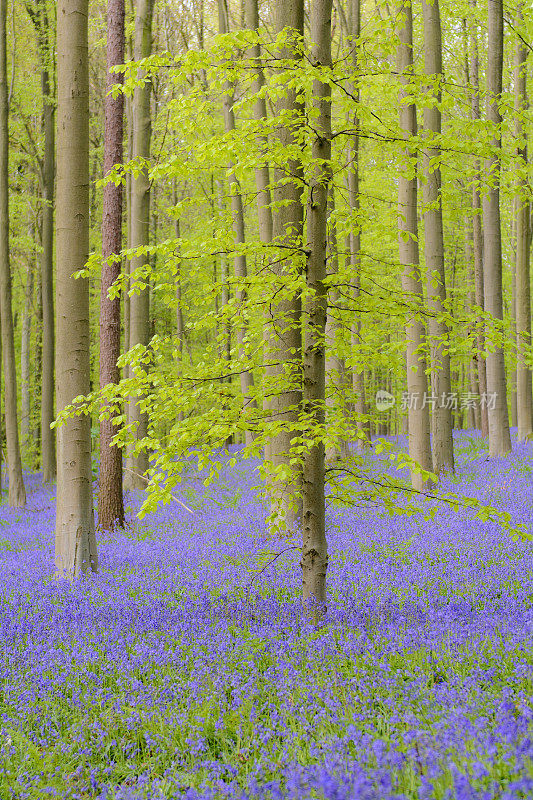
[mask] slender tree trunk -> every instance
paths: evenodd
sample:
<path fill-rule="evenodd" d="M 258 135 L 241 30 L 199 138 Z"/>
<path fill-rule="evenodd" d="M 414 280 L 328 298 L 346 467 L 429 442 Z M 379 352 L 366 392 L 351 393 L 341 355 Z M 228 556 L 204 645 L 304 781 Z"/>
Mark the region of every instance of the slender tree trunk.
<path fill-rule="evenodd" d="M 448 352 L 449 338 L 448 327 L 441 319 L 446 303 L 446 285 L 442 212 L 442 196 L 441 173 L 439 163 L 440 156 L 441 116 L 440 108 L 441 94 L 440 82 L 443 78 L 441 28 L 438 0 L 423 0 L 424 46 L 425 74 L 430 82 L 430 93 L 435 102 L 424 108 L 424 128 L 435 146 L 425 148 L 423 156 L 425 178 L 424 185 L 425 257 L 428 285 L 428 308 L 433 314 L 429 318 L 432 376 L 432 392 L 437 397 L 433 413 L 433 466 L 436 473 L 454 471 L 452 412 L 446 399 L 451 395 L 450 359 Z"/>
<path fill-rule="evenodd" d="M 335 429 L 335 418 L 340 414 L 343 422 L 348 416 L 345 399 L 345 391 L 346 371 L 344 359 L 338 355 L 342 324 L 340 312 L 335 306 L 340 304 L 340 295 L 338 287 L 330 285 L 328 291 L 330 302 L 328 302 L 325 337 L 326 357 L 326 424 L 330 435 Z M 335 276 L 338 272 L 338 259 L 336 229 L 334 188 L 331 183 L 330 188 L 328 215 L 328 239 L 327 266 L 328 275 Z M 326 451 L 326 459 L 329 464 L 347 457 L 347 443 L 344 437 L 341 442 L 328 444 Z"/>
<path fill-rule="evenodd" d="M 56 360 L 57 370 L 57 407 L 60 412 L 78 396 L 88 394 L 90 386 L 89 282 L 87 278 L 74 279 L 73 274 L 84 267 L 89 253 L 89 83 L 88 60 L 88 0 L 59 0 L 57 11 L 58 95 L 57 178 L 57 201 L 56 224 L 57 257 L 56 298 L 57 320 Z M 82 415 L 67 420 L 58 430 L 58 481 L 56 519 L 56 574 L 71 580 L 90 569 L 97 571 L 97 557 L 92 495 L 91 443 L 90 416 Z"/>
<path fill-rule="evenodd" d="M 257 195 L 259 234 L 261 242 L 268 244 L 272 241 L 272 219 L 270 185 L 270 170 L 267 161 L 255 167 L 255 175 Z M 247 57 L 253 66 L 255 79 L 251 90 L 257 95 L 265 84 L 263 71 L 260 60 L 261 55 L 259 44 L 255 44 L 247 51 Z M 258 32 L 259 26 L 258 0 L 245 0 L 245 28 Z M 259 123 L 265 122 L 267 118 L 266 101 L 264 97 L 256 97 L 254 105 L 254 119 Z M 268 142 L 266 135 L 259 133 L 258 140 L 259 147 L 264 150 L 267 148 Z"/>
<path fill-rule="evenodd" d="M 103 197 L 102 244 L 103 263 L 102 267 L 100 309 L 100 388 L 110 384 L 118 384 L 120 377 L 117 362 L 120 355 L 121 334 L 120 319 L 120 296 L 110 299 L 108 295 L 110 287 L 119 279 L 121 268 L 119 258 L 122 241 L 122 185 L 111 182 L 105 185 Z M 122 93 L 113 98 L 109 93 L 113 85 L 121 81 L 121 77 L 111 72 L 112 66 L 124 64 L 125 48 L 125 0 L 107 0 L 107 92 L 105 100 L 104 161 L 104 177 L 123 160 L 124 97 Z M 122 451 L 111 443 L 117 429 L 113 422 L 116 413 L 110 409 L 109 418 L 100 420 L 100 474 L 98 507 L 99 527 L 105 531 L 124 526 L 124 511 L 122 477 Z"/>
<path fill-rule="evenodd" d="M 408 432 L 409 456 L 427 471 L 432 471 L 429 407 L 425 401 L 428 389 L 426 371 L 427 367 L 425 355 L 425 330 L 420 318 L 423 300 L 419 261 L 417 203 L 417 178 L 401 174 L 399 178 L 398 202 L 399 256 L 403 268 L 402 277 L 402 288 L 412 307 L 412 312 L 406 322 L 406 341 Z M 400 41 L 397 56 L 397 67 L 401 82 L 400 99 L 400 126 L 406 141 L 405 158 L 411 167 L 417 158 L 409 143 L 409 138 L 417 135 L 416 107 L 414 103 L 401 102 L 409 95 L 409 84 L 413 73 L 412 32 L 412 11 L 411 4 L 402 0 L 398 8 L 403 20 L 399 32 Z M 413 488 L 420 491 L 424 488 L 424 482 L 420 474 L 413 471 L 411 476 Z"/>
<path fill-rule="evenodd" d="M 313 104 L 317 114 L 314 123 L 316 132 L 312 144 L 312 157 L 316 161 L 311 179 L 307 216 L 308 235 L 306 281 L 309 293 L 306 302 L 304 349 L 303 413 L 312 445 L 308 444 L 303 457 L 302 496 L 303 500 L 302 527 L 303 531 L 302 556 L 303 599 L 315 605 L 315 618 L 319 618 L 326 604 L 326 576 L 328 560 L 325 526 L 325 460 L 324 445 L 325 423 L 325 332 L 327 309 L 326 277 L 328 184 L 331 180 L 331 90 L 329 85 L 316 78 L 313 83 Z M 311 60 L 315 67 L 331 67 L 331 28 L 332 0 L 311 0 L 311 37 L 312 43 Z"/>
<path fill-rule="evenodd" d="M 131 247 L 146 247 L 149 243 L 150 185 L 147 164 L 131 182 Z M 150 84 L 135 88 L 133 103 L 133 158 L 149 160 L 151 139 Z M 143 290 L 130 296 L 130 331 L 129 344 L 130 348 L 139 344 L 146 347 L 150 340 L 149 300 L 150 294 L 148 285 Z M 154 0 L 138 0 L 137 4 L 135 24 L 134 59 L 138 61 L 150 55 L 152 44 L 152 25 Z M 136 455 L 128 452 L 125 480 L 126 486 L 131 489 L 143 489 L 147 486 L 143 477 L 149 465 L 147 450 L 144 450 Z M 128 423 L 135 425 L 137 442 L 146 437 L 148 430 L 148 422 L 146 413 L 142 412 L 140 406 L 142 398 L 138 396 L 131 396 L 128 405 Z M 146 266 L 149 262 L 148 255 L 140 254 L 132 257 L 130 266 L 132 273 Z"/>
<path fill-rule="evenodd" d="M 475 178 L 472 191 L 472 210 L 474 269 L 475 283 L 475 305 L 483 311 L 485 307 L 484 293 L 483 237 L 482 210 L 480 190 L 481 176 L 481 162 L 476 159 L 475 168 Z M 479 76 L 479 56 L 476 30 L 474 29 L 470 38 L 470 78 L 472 86 L 471 97 L 471 117 L 474 122 L 480 119 Z M 481 398 L 487 398 L 486 358 L 484 354 L 485 346 L 484 323 L 482 316 L 477 318 L 477 344 L 476 355 L 478 374 L 479 393 Z M 481 435 L 488 440 L 489 432 L 487 403 L 480 403 Z M 470 0 L 471 8 L 475 15 L 476 0 Z"/>
<path fill-rule="evenodd" d="M 28 448 L 30 441 L 30 421 L 31 415 L 30 392 L 30 353 L 33 309 L 34 281 L 34 263 L 32 251 L 28 260 L 24 302 L 24 307 L 21 336 L 21 442 L 23 448 Z"/>
<path fill-rule="evenodd" d="M 359 113 L 358 104 L 360 100 L 360 93 L 358 73 L 358 51 L 361 21 L 361 0 L 349 0 L 348 9 L 348 19 L 344 22 L 351 48 L 351 65 L 353 73 L 356 77 L 355 82 L 350 84 L 349 90 L 355 99 L 355 110 L 352 116 L 354 131 L 347 153 L 349 166 L 347 176 L 348 200 L 352 217 L 351 230 L 347 241 L 352 273 L 352 295 L 356 305 L 359 301 L 361 290 L 361 263 L 360 190 L 360 154 Z M 361 357 L 361 318 L 356 310 L 350 332 L 351 340 L 351 348 L 355 361 L 352 376 L 352 386 L 354 397 L 355 424 L 358 433 L 356 447 L 361 450 L 369 446 L 371 442 L 371 427 L 368 418 L 365 384 L 365 371 L 358 363 Z"/>
<path fill-rule="evenodd" d="M 42 349 L 41 441 L 41 454 L 43 477 L 43 483 L 52 482 L 56 476 L 56 433 L 50 426 L 54 419 L 55 366 L 54 362 L 55 332 L 53 269 L 54 247 L 54 195 L 55 173 L 55 106 L 50 94 L 50 80 L 48 68 L 44 65 L 41 75 L 43 100 L 44 136 L 42 234 L 41 287 L 43 318 Z"/>
<path fill-rule="evenodd" d="M 479 388 L 477 362 L 476 354 L 473 353 L 468 365 L 468 390 L 472 396 L 477 399 L 473 407 L 469 406 L 467 416 L 468 420 L 467 427 L 472 428 L 480 428 L 481 426 L 479 398 L 480 393 Z M 473 257 L 473 234 L 472 219 L 469 214 L 465 219 L 465 259 L 467 271 L 468 289 L 468 302 L 469 310 L 472 311 L 475 303 L 475 281 Z"/>
<path fill-rule="evenodd" d="M 9 239 L 9 176 L 8 87 L 6 49 L 6 28 L 7 0 L 0 0 L 0 312 L 3 365 L 4 375 L 6 444 L 9 481 L 8 501 L 10 506 L 21 507 L 26 504 L 26 496 L 23 480 L 18 430 L 17 407 L 17 385 L 12 306 L 12 296 Z"/>
<path fill-rule="evenodd" d="M 526 356 L 531 346 L 531 308 L 529 227 L 530 217 L 530 204 L 527 198 L 527 179 L 525 172 L 527 161 L 527 146 L 525 116 L 528 108 L 527 87 L 527 47 L 522 39 L 518 37 L 516 48 L 515 75 L 515 111 L 516 115 L 515 134 L 517 145 L 517 154 L 523 170 L 517 182 L 516 210 L 516 319 L 518 360 L 517 367 L 517 409 L 518 441 L 525 440 L 533 430 L 532 370 L 526 363 Z M 517 23 L 523 22 L 523 6 L 520 4 Z"/>
<path fill-rule="evenodd" d="M 500 206 L 500 176 L 501 120 L 499 105 L 502 89 L 503 47 L 503 0 L 488 0 L 487 120 L 493 125 L 493 154 L 486 159 L 485 168 L 490 181 L 488 193 L 484 199 L 484 285 L 485 309 L 497 322 L 503 320 L 502 262 Z M 489 456 L 502 456 L 511 450 L 504 355 L 502 346 L 498 345 L 487 355 L 487 387 L 489 430 Z"/>
<path fill-rule="evenodd" d="M 284 482 L 275 479 L 271 489 L 272 513 L 280 523 L 292 529 L 301 515 L 300 487 L 302 474 L 290 462 L 292 441 L 296 433 L 288 428 L 296 426 L 302 396 L 301 387 L 302 344 L 301 337 L 301 297 L 295 289 L 291 294 L 285 287 L 288 281 L 294 282 L 302 268 L 303 208 L 301 198 L 303 182 L 302 159 L 295 156 L 276 165 L 272 190 L 273 212 L 273 241 L 283 245 L 270 267 L 276 278 L 276 298 L 269 305 L 266 323 L 265 362 L 276 365 L 266 369 L 266 393 L 271 395 L 268 410 L 273 420 L 284 424 L 284 429 L 271 439 L 266 457 L 274 469 L 292 468 L 292 477 Z M 304 14 L 303 0 L 276 0 L 276 33 L 288 28 L 292 34 L 288 39 L 281 57 L 297 62 L 302 58 L 300 40 L 303 35 Z M 285 115 L 284 123 L 279 126 L 277 134 L 281 146 L 285 147 L 296 144 L 303 117 L 302 99 L 296 89 L 290 87 L 276 105 L 276 115 Z"/>
<path fill-rule="evenodd" d="M 245 233 L 244 214 L 241 190 L 234 169 L 234 163 L 230 162 L 229 167 L 230 175 L 229 179 L 231 196 L 231 206 L 233 229 L 236 247 L 245 243 Z M 234 259 L 234 274 L 239 286 L 236 292 L 236 298 L 246 316 L 247 286 L 247 268 L 246 257 L 244 253 L 237 253 Z M 252 398 L 254 383 L 252 371 L 242 370 L 240 374 L 240 382 L 244 405 L 243 411 L 246 412 L 257 407 L 256 401 Z M 226 132 L 231 133 L 235 131 L 235 118 L 233 108 L 233 102 L 234 88 L 230 83 L 226 83 L 223 101 L 224 123 Z M 219 33 L 224 34 L 229 33 L 229 24 L 227 0 L 218 0 Z M 239 324 L 236 331 L 240 357 L 243 362 L 247 360 L 246 346 L 247 336 L 246 323 Z M 245 445 L 250 446 L 254 438 L 251 430 L 245 430 Z"/>

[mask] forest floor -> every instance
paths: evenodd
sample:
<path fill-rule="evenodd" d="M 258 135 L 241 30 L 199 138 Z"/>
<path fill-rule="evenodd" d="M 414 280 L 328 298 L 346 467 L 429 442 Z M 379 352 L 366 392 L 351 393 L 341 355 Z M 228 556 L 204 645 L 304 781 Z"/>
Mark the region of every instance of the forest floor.
<path fill-rule="evenodd" d="M 374 509 L 335 509 L 328 512 L 330 601 L 326 624 L 317 631 L 307 622 L 300 605 L 298 553 L 289 550 L 259 575 L 260 566 L 284 546 L 265 537 L 265 511 L 253 488 L 254 464 L 242 463 L 226 471 L 201 502 L 194 502 L 203 485 L 195 474 L 175 493 L 196 511 L 193 515 L 174 503 L 139 523 L 133 516 L 141 498 L 128 495 L 128 530 L 99 537 L 100 573 L 72 587 L 53 581 L 54 490 L 40 486 L 40 475 L 27 476 L 29 503 L 23 512 L 0 506 L 0 798 L 157 798 L 261 800 L 324 798 L 328 800 L 386 800 L 390 798 L 531 798 L 533 789 L 533 543 L 515 541 L 495 526 L 442 506 L 432 522 L 419 517 L 391 517 Z M 458 472 L 444 487 L 499 506 L 533 529 L 533 444 L 516 445 L 510 458 L 489 460 L 477 434 L 457 436 Z"/>

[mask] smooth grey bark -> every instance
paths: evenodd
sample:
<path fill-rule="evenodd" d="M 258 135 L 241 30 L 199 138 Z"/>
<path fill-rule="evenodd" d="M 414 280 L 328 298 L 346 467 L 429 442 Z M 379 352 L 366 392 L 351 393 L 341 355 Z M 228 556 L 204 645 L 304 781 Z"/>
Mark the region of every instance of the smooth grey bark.
<path fill-rule="evenodd" d="M 229 162 L 229 176 L 232 222 L 236 247 L 245 244 L 245 228 L 242 196 L 239 183 L 235 173 L 235 163 Z M 242 253 L 237 253 L 234 258 L 234 274 L 238 284 L 235 297 L 246 316 L 247 288 L 247 270 L 246 255 Z M 234 98 L 234 86 L 226 81 L 223 102 L 224 125 L 226 133 L 232 134 L 236 128 L 233 106 Z M 240 374 L 240 382 L 244 411 L 258 407 L 253 397 L 254 381 L 252 371 L 242 370 Z M 246 324 L 243 322 L 237 326 L 236 334 L 240 359 L 245 362 L 247 357 L 247 335 Z M 227 0 L 218 0 L 218 10 L 219 32 L 226 35 L 229 31 L 229 24 Z M 254 438 L 252 430 L 245 430 L 245 445 L 250 446 Z"/>
<path fill-rule="evenodd" d="M 484 288 L 485 310 L 497 323 L 503 320 L 502 255 L 500 205 L 500 172 L 501 120 L 499 105 L 502 89 L 503 49 L 503 0 L 488 0 L 487 120 L 491 123 L 493 132 L 492 146 L 494 151 L 485 161 L 485 172 L 490 185 L 484 200 Z M 489 456 L 502 456 L 511 451 L 504 354 L 502 345 L 495 345 L 487 355 L 487 392 L 490 403 L 488 410 L 489 432 Z"/>
<path fill-rule="evenodd" d="M 485 306 L 484 295 L 483 236 L 483 226 L 481 197 L 480 193 L 481 175 L 481 161 L 475 160 L 475 177 L 472 190 L 472 213 L 475 297 L 476 306 L 483 311 Z M 472 89 L 470 97 L 471 113 L 471 118 L 473 122 L 480 120 L 479 65 L 479 60 L 477 32 L 474 26 L 470 36 L 470 52 L 469 75 Z M 478 376 L 479 393 L 481 397 L 487 397 L 486 361 L 484 353 L 485 345 L 484 321 L 481 315 L 477 317 L 477 340 L 476 357 Z M 487 403 L 482 403 L 480 409 L 481 435 L 488 439 L 489 432 Z M 476 7 L 476 0 L 470 0 L 470 5 L 474 16 Z"/>
<path fill-rule="evenodd" d="M 87 278 L 74 278 L 73 273 L 82 269 L 86 264 L 89 252 L 89 81 L 88 58 L 88 0 L 59 0 L 57 10 L 58 99 L 57 117 L 56 299 L 57 321 L 56 354 L 56 402 L 59 413 L 79 395 L 88 395 L 90 388 L 89 282 Z M 92 496 L 91 443 L 91 416 L 83 414 L 69 419 L 59 427 L 58 437 L 55 560 L 57 577 L 72 580 L 88 570 L 97 571 L 97 556 Z"/>
<path fill-rule="evenodd" d="M 424 401 L 428 390 L 425 350 L 426 341 L 425 330 L 420 315 L 423 305 L 423 297 L 419 263 L 417 200 L 417 178 L 400 174 L 398 192 L 398 228 L 399 256 L 402 267 L 402 288 L 412 309 L 406 322 L 406 370 L 408 401 L 408 441 L 410 457 L 426 471 L 432 471 L 429 407 Z M 401 84 L 399 113 L 401 130 L 406 141 L 404 156 L 407 162 L 416 161 L 417 157 L 408 140 L 417 135 L 416 107 L 414 103 L 401 102 L 409 95 L 409 87 L 413 71 L 413 25 L 411 3 L 401 1 L 398 8 L 400 17 L 399 42 L 397 54 L 397 68 Z M 425 484 L 420 474 L 412 470 L 411 479 L 414 490 L 423 490 Z"/>
<path fill-rule="evenodd" d="M 516 327 L 518 360 L 517 365 L 517 416 L 518 440 L 522 441 L 532 434 L 533 428 L 532 369 L 526 364 L 526 357 L 531 346 L 531 297 L 530 274 L 530 203 L 527 198 L 528 182 L 525 172 L 527 161 L 527 132 L 525 122 L 525 115 L 528 109 L 527 84 L 527 47 L 522 38 L 517 38 L 515 61 L 515 133 L 518 161 L 522 169 L 517 180 L 516 191 Z M 517 15 L 518 24 L 523 21 L 523 6 L 521 4 Z"/>
<path fill-rule="evenodd" d="M 301 516 L 301 472 L 291 462 L 291 446 L 295 434 L 289 427 L 296 426 L 302 398 L 301 379 L 302 349 L 301 328 L 301 299 L 296 289 L 290 294 L 285 287 L 288 281 L 293 281 L 302 267 L 303 208 L 301 198 L 303 187 L 303 171 L 300 157 L 293 157 L 275 165 L 273 186 L 271 191 L 273 204 L 273 242 L 283 245 L 269 267 L 276 280 L 274 296 L 268 306 L 265 322 L 265 362 L 274 365 L 265 370 L 266 391 L 270 398 L 265 405 L 266 415 L 275 421 L 284 423 L 284 429 L 271 438 L 265 454 L 265 461 L 274 468 L 291 468 L 293 477 L 287 481 L 274 480 L 270 488 L 272 514 L 281 525 L 292 528 Z M 292 32 L 280 57 L 298 63 L 302 58 L 300 38 L 303 34 L 304 17 L 303 0 L 276 0 L 276 34 L 287 28 Z M 276 134 L 281 146 L 286 147 L 298 142 L 298 133 L 303 123 L 303 111 L 301 95 L 290 86 L 276 104 L 276 115 L 287 115 Z"/>
<path fill-rule="evenodd" d="M 16 365 L 12 308 L 12 292 L 9 239 L 9 123 L 7 62 L 6 51 L 6 30 L 7 0 L 0 0 L 0 317 L 2 348 L 2 360 L 4 376 L 4 401 L 5 429 L 8 473 L 9 479 L 8 502 L 11 507 L 23 507 L 26 503 L 26 494 L 23 480 L 18 430 Z"/>
<path fill-rule="evenodd" d="M 429 317 L 429 336 L 431 356 L 431 370 L 432 392 L 437 399 L 432 414 L 433 442 L 433 467 L 436 474 L 454 471 L 453 432 L 452 412 L 446 401 L 451 392 L 450 358 L 448 353 L 449 339 L 448 328 L 442 317 L 446 304 L 446 283 L 442 210 L 442 186 L 440 164 L 441 113 L 440 109 L 441 95 L 440 83 L 443 79 L 441 27 L 439 5 L 439 0 L 422 0 L 424 37 L 424 59 L 425 75 L 429 80 L 429 96 L 431 103 L 426 105 L 423 110 L 424 130 L 433 145 L 425 148 L 423 154 L 424 182 L 423 186 L 425 267 L 427 272 L 427 286 Z"/>
<path fill-rule="evenodd" d="M 307 248 L 306 281 L 308 293 L 305 305 L 302 412 L 312 445 L 308 442 L 304 450 L 302 478 L 302 576 L 304 601 L 312 605 L 315 620 L 319 620 L 326 606 L 326 577 L 328 558 L 325 525 L 325 457 L 324 446 L 325 424 L 325 333 L 327 309 L 326 273 L 328 188 L 331 178 L 331 87 L 317 77 L 313 82 L 312 103 L 317 112 L 312 143 L 313 173 L 310 179 L 309 200 L 307 206 Z M 331 68 L 331 28 L 332 0 L 313 0 L 311 6 L 311 61 L 314 67 Z"/>
<path fill-rule="evenodd" d="M 150 105 L 151 87 L 149 82 L 135 88 L 132 107 L 133 134 L 132 139 L 132 158 L 144 159 L 144 166 L 131 181 L 131 248 L 148 246 L 150 239 L 150 184 L 148 172 L 148 163 L 150 156 L 151 134 L 151 109 Z M 130 349 L 137 345 L 148 346 L 150 338 L 150 296 L 149 287 L 147 284 L 141 291 L 130 296 L 129 307 L 129 345 Z M 149 56 L 152 48 L 152 28 L 154 0 L 137 0 L 135 23 L 134 46 L 134 60 L 138 61 Z M 149 464 L 148 454 L 145 449 L 135 455 L 130 448 L 127 454 L 124 484 L 129 489 L 145 489 L 146 483 L 144 476 Z M 128 422 L 135 427 L 135 438 L 137 443 L 147 436 L 148 422 L 147 414 L 141 410 L 142 396 L 131 396 L 128 402 Z M 132 256 L 130 264 L 131 273 L 144 268 L 150 262 L 147 255 L 141 254 Z"/>

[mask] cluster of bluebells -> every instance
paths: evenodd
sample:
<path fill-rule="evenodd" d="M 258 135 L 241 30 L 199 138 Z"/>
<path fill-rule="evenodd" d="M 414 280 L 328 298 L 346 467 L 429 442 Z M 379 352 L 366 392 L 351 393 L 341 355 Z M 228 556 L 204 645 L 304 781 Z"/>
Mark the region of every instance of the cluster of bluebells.
<path fill-rule="evenodd" d="M 298 554 L 290 550 L 257 575 L 261 552 L 285 547 L 268 539 L 265 526 L 266 511 L 252 483 L 253 463 L 225 469 L 221 485 L 206 492 L 194 471 L 180 491 L 187 505 L 193 493 L 204 494 L 193 515 L 175 503 L 140 524 L 135 516 L 141 498 L 128 496 L 128 529 L 99 537 L 101 571 L 74 586 L 53 581 L 54 492 L 40 486 L 39 476 L 28 476 L 29 504 L 24 512 L 0 508 L 0 798 L 92 798 L 103 800 L 282 800 L 453 800 L 508 800 L 533 796 L 533 671 L 531 653 L 533 630 L 533 546 L 512 541 L 504 531 L 443 506 L 430 522 L 420 517 L 388 517 L 376 509 L 328 509 L 330 603 L 324 626 L 312 628 L 299 600 Z M 533 528 L 532 445 L 516 445 L 510 458 L 487 460 L 477 437 L 458 436 L 458 476 L 442 488 L 476 497 L 511 512 L 515 520 Z"/>

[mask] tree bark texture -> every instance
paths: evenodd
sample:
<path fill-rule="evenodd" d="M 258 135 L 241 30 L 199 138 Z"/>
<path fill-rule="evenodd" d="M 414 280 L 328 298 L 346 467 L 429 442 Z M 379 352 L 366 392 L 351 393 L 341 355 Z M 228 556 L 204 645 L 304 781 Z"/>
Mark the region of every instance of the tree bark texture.
<path fill-rule="evenodd" d="M 120 377 L 117 363 L 120 355 L 121 335 L 120 295 L 111 300 L 108 295 L 110 287 L 119 279 L 121 268 L 120 260 L 108 260 L 120 256 L 122 241 L 122 209 L 123 197 L 122 184 L 110 182 L 105 185 L 103 195 L 102 246 L 103 259 L 101 281 L 100 314 L 100 387 L 118 383 Z M 114 98 L 109 93 L 113 85 L 122 82 L 121 76 L 110 71 L 113 67 L 124 63 L 125 51 L 125 0 L 107 0 L 107 93 L 105 99 L 104 160 L 104 177 L 123 160 L 124 96 L 121 92 Z M 109 418 L 100 420 L 100 470 L 98 508 L 99 527 L 104 531 L 124 526 L 122 451 L 111 443 L 117 429 L 113 422 L 114 413 L 109 409 Z"/>
<path fill-rule="evenodd" d="M 502 89 L 503 47 L 503 0 L 488 0 L 487 120 L 493 125 L 493 136 L 492 145 L 495 151 L 486 159 L 485 169 L 489 185 L 488 193 L 484 199 L 484 287 L 485 311 L 493 317 L 496 322 L 503 320 L 502 259 L 500 205 L 500 176 L 501 120 L 499 105 Z M 489 433 L 489 456 L 503 456 L 511 450 L 504 355 L 502 344 L 496 344 L 487 356 L 487 381 Z"/>
<path fill-rule="evenodd" d="M 315 79 L 313 83 L 312 101 L 318 113 L 314 123 L 315 133 L 312 143 L 313 173 L 311 177 L 307 210 L 307 246 L 306 285 L 309 293 L 305 305 L 304 350 L 303 366 L 304 370 L 302 409 L 311 444 L 306 445 L 303 458 L 302 493 L 302 559 L 303 599 L 314 607 L 315 618 L 320 618 L 326 605 L 326 576 L 328 560 L 325 526 L 325 458 L 324 445 L 325 423 L 325 333 L 327 310 L 326 276 L 328 195 L 331 177 L 331 90 L 328 83 Z M 332 0 L 313 0 L 311 6 L 311 59 L 314 67 L 331 67 L 331 28 Z"/>
<path fill-rule="evenodd" d="M 8 495 L 8 504 L 13 507 L 23 507 L 26 502 L 26 494 L 23 481 L 18 428 L 17 405 L 17 385 L 12 306 L 12 290 L 9 241 L 9 171 L 8 88 L 6 46 L 6 30 L 7 0 L 0 0 L 0 313 L 2 348 L 2 360 L 4 375 L 4 405 L 7 460 L 9 484 Z"/>
<path fill-rule="evenodd" d="M 429 323 L 432 376 L 432 392 L 436 399 L 432 415 L 433 435 L 433 468 L 436 473 L 453 472 L 454 466 L 452 413 L 447 400 L 451 393 L 450 358 L 448 353 L 449 333 L 446 323 L 441 319 L 446 303 L 446 284 L 442 211 L 442 186 L 439 162 L 440 155 L 441 113 L 439 105 L 441 101 L 441 89 L 439 84 L 443 77 L 441 27 L 439 5 L 439 0 L 422 0 L 423 13 L 425 74 L 430 82 L 431 105 L 423 110 L 425 132 L 433 142 L 434 147 L 428 146 L 423 152 L 424 183 L 425 263 L 427 274 L 428 307 L 430 312 Z"/>
<path fill-rule="evenodd" d="M 150 103 L 151 87 L 148 83 L 135 88 L 133 102 L 133 134 L 132 157 L 145 160 L 145 165 L 136 177 L 131 179 L 131 248 L 149 245 L 150 185 L 148 171 L 148 161 L 150 157 L 151 133 L 151 112 Z M 129 348 L 139 344 L 145 347 L 150 343 L 150 325 L 149 316 L 150 306 L 149 289 L 148 284 L 141 292 L 131 295 L 129 304 L 130 314 Z M 134 59 L 138 61 L 150 55 L 152 46 L 152 28 L 154 0 L 138 0 L 136 10 L 134 48 Z M 136 455 L 128 451 L 125 485 L 130 489 L 145 489 L 146 483 L 142 477 L 148 468 L 148 453 L 144 450 Z M 141 409 L 142 397 L 134 396 L 129 398 L 128 409 L 128 422 L 134 426 L 136 440 L 140 441 L 147 435 L 148 425 L 147 415 Z M 148 255 L 133 255 L 130 264 L 131 273 L 146 266 L 149 262 Z"/>
<path fill-rule="evenodd" d="M 432 471 L 429 407 L 424 401 L 428 390 L 425 350 L 426 339 L 424 326 L 420 318 L 423 302 L 423 297 L 419 263 L 417 200 L 417 176 L 411 178 L 401 174 L 399 178 L 398 201 L 399 257 L 403 268 L 402 277 L 402 288 L 412 308 L 406 323 L 406 368 L 408 403 L 408 440 L 410 457 L 426 471 Z M 397 68 L 400 79 L 400 126 L 406 140 L 405 159 L 412 162 L 416 155 L 409 145 L 409 138 L 417 135 L 416 107 L 414 103 L 401 102 L 408 94 L 413 67 L 412 39 L 413 33 L 412 11 L 410 2 L 400 2 L 399 9 L 402 18 L 399 34 L 400 40 L 397 55 Z M 423 490 L 424 482 L 421 475 L 412 471 L 412 484 L 415 490 Z"/>
<path fill-rule="evenodd" d="M 517 182 L 516 191 L 516 323 L 518 360 L 517 367 L 517 416 L 518 440 L 522 441 L 532 433 L 533 427 L 532 374 L 530 367 L 526 363 L 526 356 L 531 346 L 531 309 L 529 225 L 530 219 L 530 203 L 527 199 L 527 179 L 525 172 L 527 161 L 527 135 L 524 116 L 528 109 L 527 86 L 527 48 L 524 41 L 518 37 L 516 48 L 515 75 L 515 111 L 516 115 L 515 132 L 518 159 L 521 169 Z M 523 18 L 521 5 L 517 16 L 520 23 Z"/>
<path fill-rule="evenodd" d="M 88 258 L 89 246 L 89 84 L 88 61 L 88 0 L 59 0 L 57 8 L 58 95 L 57 118 L 57 195 L 56 228 L 57 255 L 56 288 L 57 327 L 56 350 L 56 400 L 59 413 L 78 396 L 88 394 L 90 387 L 90 370 L 89 285 L 87 278 L 74 278 L 73 273 L 83 268 Z M 87 414 L 67 420 L 58 430 L 58 458 L 55 555 L 57 576 L 71 580 L 88 570 L 97 571 L 97 557 L 92 495 L 91 442 L 91 420 Z"/>

